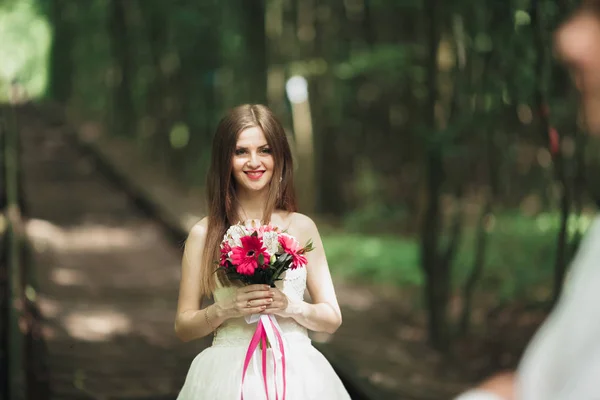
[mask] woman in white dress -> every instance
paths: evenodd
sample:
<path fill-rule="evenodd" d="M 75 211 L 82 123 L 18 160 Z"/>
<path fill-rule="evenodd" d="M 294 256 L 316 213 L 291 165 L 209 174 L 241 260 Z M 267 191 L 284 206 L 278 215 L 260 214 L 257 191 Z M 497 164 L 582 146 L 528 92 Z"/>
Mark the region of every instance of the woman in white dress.
<path fill-rule="evenodd" d="M 282 398 L 283 376 L 280 370 L 274 375 L 272 349 L 267 350 L 267 390 L 262 371 L 251 362 L 242 385 L 243 366 L 247 349 L 257 324 L 248 324 L 243 317 L 254 314 L 274 315 L 282 330 L 285 346 L 287 400 L 309 400 L 314 399 L 345 400 L 350 398 L 341 381 L 323 355 L 312 346 L 306 330 L 333 333 L 340 327 L 342 319 L 321 239 L 316 226 L 310 218 L 297 212 L 294 190 L 292 156 L 285 133 L 280 123 L 267 107 L 260 105 L 242 105 L 230 111 L 220 122 L 213 140 L 212 157 L 207 183 L 209 215 L 193 227 L 187 240 L 183 260 L 175 329 L 180 340 L 189 341 L 214 333 L 212 346 L 201 352 L 192 363 L 177 400 L 236 400 L 242 398 L 248 400 L 259 400 L 270 399 Z M 308 262 L 306 267 L 287 271 L 273 289 L 262 285 L 241 286 L 214 272 L 219 246 L 227 229 L 239 221 L 251 221 L 274 225 L 294 236 L 303 244 L 312 239 L 316 249 L 306 254 Z M 212 296 L 215 303 L 202 309 L 202 299 Z M 304 302 L 305 288 L 309 293 L 313 303 Z"/>

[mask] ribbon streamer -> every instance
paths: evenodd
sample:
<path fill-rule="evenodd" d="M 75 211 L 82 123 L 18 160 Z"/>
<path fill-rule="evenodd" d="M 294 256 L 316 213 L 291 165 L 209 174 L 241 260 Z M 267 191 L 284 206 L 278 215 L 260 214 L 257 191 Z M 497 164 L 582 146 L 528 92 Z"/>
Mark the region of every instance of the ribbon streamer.
<path fill-rule="evenodd" d="M 242 373 L 241 392 L 241 399 L 243 400 L 243 386 L 245 378 L 251 359 L 254 358 L 255 371 L 259 372 L 257 357 L 253 357 L 260 343 L 262 348 L 261 353 L 262 369 L 263 381 L 265 389 L 266 399 L 269 400 L 269 395 L 267 379 L 267 343 L 270 343 L 273 353 L 273 366 L 275 390 L 275 400 L 279 400 L 279 392 L 277 388 L 277 362 L 281 361 L 282 372 L 283 376 L 283 392 L 281 400 L 285 400 L 287 388 L 286 373 L 285 347 L 281 329 L 277 321 L 273 315 L 253 315 L 245 318 L 247 323 L 251 323 L 258 322 L 257 327 L 251 340 L 247 350 Z"/>

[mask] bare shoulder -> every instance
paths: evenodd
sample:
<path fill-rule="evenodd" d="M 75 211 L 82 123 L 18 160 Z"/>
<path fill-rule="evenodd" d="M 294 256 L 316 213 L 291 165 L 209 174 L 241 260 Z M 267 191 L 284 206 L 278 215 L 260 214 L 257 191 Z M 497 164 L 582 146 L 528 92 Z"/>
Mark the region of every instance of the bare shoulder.
<path fill-rule="evenodd" d="M 308 216 L 297 212 L 291 214 L 289 218 L 290 218 L 289 229 L 291 233 L 301 239 L 306 239 L 311 238 L 319 233 L 315 222 Z"/>
<path fill-rule="evenodd" d="M 205 217 L 194 225 L 191 229 L 188 236 L 186 243 L 194 245 L 201 245 L 205 240 L 207 235 L 208 225 L 208 217 Z"/>
<path fill-rule="evenodd" d="M 317 227 L 314 221 L 308 216 L 304 214 L 296 212 L 290 214 L 290 219 L 291 223 L 298 227 L 303 228 L 313 229 Z"/>

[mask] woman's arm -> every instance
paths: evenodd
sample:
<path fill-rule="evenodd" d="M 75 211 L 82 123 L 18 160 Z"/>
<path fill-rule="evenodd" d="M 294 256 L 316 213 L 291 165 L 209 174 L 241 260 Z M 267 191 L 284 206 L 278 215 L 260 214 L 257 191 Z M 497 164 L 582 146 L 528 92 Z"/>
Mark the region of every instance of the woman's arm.
<path fill-rule="evenodd" d="M 464 393 L 455 398 L 454 400 L 515 400 L 515 385 L 516 379 L 514 373 L 509 371 L 497 374 L 488 379 L 479 386 Z"/>
<path fill-rule="evenodd" d="M 301 301 L 288 300 L 285 309 L 280 315 L 293 318 L 300 324 L 312 331 L 334 333 L 342 323 L 342 318 L 321 238 L 315 223 L 307 216 L 295 213 L 293 222 L 290 227 L 290 233 L 299 240 L 301 245 L 305 245 L 308 240 L 312 239 L 314 246 L 314 250 L 306 254 L 307 260 L 307 287 L 314 304 Z M 265 312 L 269 311 L 269 306 Z"/>
<path fill-rule="evenodd" d="M 202 268 L 203 251 L 206 239 L 207 227 L 207 219 L 205 218 L 192 228 L 185 245 L 182 263 L 182 269 L 175 327 L 175 332 L 180 339 L 185 342 L 206 336 L 212 332 L 225 321 L 224 317 L 218 313 L 215 304 L 200 310 L 202 296 L 200 289 L 200 284 Z"/>

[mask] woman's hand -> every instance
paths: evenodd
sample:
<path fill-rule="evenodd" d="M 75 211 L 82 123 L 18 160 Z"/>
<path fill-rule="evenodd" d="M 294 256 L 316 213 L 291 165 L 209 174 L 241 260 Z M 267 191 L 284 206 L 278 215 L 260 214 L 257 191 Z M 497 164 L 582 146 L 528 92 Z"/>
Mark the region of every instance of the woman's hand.
<path fill-rule="evenodd" d="M 272 296 L 273 301 L 266 308 L 261 314 L 272 314 L 277 315 L 283 317 L 290 317 L 289 308 L 290 303 L 287 297 L 280 289 L 276 288 L 270 288 L 270 292 Z"/>
<path fill-rule="evenodd" d="M 499 373 L 489 378 L 479 386 L 479 390 L 480 389 L 493 393 L 505 400 L 514 400 L 515 396 L 515 381 L 516 381 L 514 372 L 510 372 L 505 372 Z"/>
<path fill-rule="evenodd" d="M 215 303 L 217 307 L 217 315 L 224 318 L 233 318 L 260 313 L 266 309 L 268 305 L 274 304 L 274 294 L 269 290 L 269 286 L 265 285 L 249 285 L 242 287 L 236 288 L 235 295 L 226 301 Z"/>

